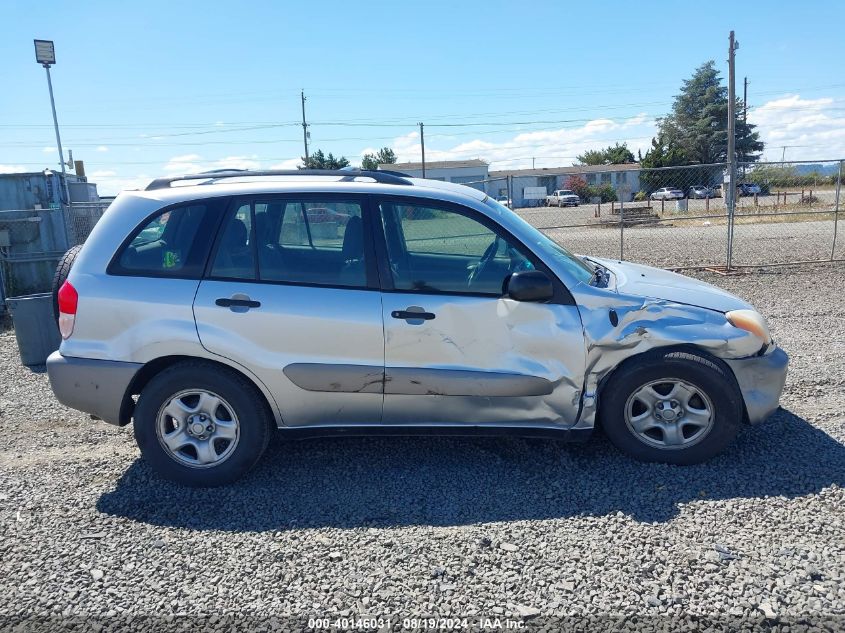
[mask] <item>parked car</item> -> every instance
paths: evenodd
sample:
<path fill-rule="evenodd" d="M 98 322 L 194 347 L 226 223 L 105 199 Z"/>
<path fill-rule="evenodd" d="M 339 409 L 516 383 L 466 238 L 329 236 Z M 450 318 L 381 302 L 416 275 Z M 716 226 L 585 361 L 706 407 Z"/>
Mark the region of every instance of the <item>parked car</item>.
<path fill-rule="evenodd" d="M 340 227 L 345 227 L 350 218 L 349 214 L 323 207 L 306 207 L 306 211 L 308 218 L 309 224 L 328 223 L 335 223 Z"/>
<path fill-rule="evenodd" d="M 513 206 L 512 201 L 508 196 L 504 195 L 496 197 L 496 201 L 505 206 L 513 210 Z"/>
<path fill-rule="evenodd" d="M 691 199 L 704 199 L 711 198 L 715 197 L 713 190 L 709 187 L 701 185 L 694 185 L 689 188 L 688 193 L 688 197 Z"/>
<path fill-rule="evenodd" d="M 573 254 L 481 191 L 456 184 L 367 171 L 293 172 L 222 173 L 156 179 L 143 192 L 125 191 L 117 197 L 80 250 L 68 252 L 58 271 L 58 323 L 63 341 L 46 362 L 50 383 L 58 401 L 115 425 L 132 424 L 144 460 L 161 476 L 192 486 L 213 486 L 235 481 L 260 459 L 274 430 L 292 437 L 336 433 L 486 432 L 576 438 L 600 426 L 615 445 L 636 459 L 681 464 L 700 463 L 725 449 L 744 423 L 759 423 L 777 409 L 789 358 L 773 341 L 764 318 L 745 301 L 704 282 L 647 266 Z M 341 244 L 308 240 L 314 218 L 303 210 L 308 204 L 348 214 Z M 418 219 L 406 209 L 427 210 Z"/>
<path fill-rule="evenodd" d="M 663 187 L 653 192 L 650 197 L 653 200 L 676 200 L 685 198 L 684 193 L 682 190 L 672 187 Z"/>
<path fill-rule="evenodd" d="M 747 196 L 758 195 L 761 193 L 761 189 L 759 185 L 752 183 L 739 183 L 737 186 L 737 194 L 740 196 Z"/>
<path fill-rule="evenodd" d="M 556 206 L 560 207 L 571 206 L 578 206 L 580 202 L 580 197 L 574 192 L 570 190 L 557 190 L 546 197 L 546 206 Z"/>

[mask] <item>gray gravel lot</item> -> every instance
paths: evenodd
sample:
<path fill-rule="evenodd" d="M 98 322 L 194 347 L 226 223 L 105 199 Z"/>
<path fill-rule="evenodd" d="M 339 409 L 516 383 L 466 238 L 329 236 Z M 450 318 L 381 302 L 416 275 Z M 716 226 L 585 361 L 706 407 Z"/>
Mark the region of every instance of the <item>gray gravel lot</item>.
<path fill-rule="evenodd" d="M 547 440 L 409 438 L 327 439 L 274 443 L 257 469 L 242 482 L 221 490 L 191 490 L 157 480 L 139 457 L 130 430 L 111 427 L 55 403 L 45 374 L 20 366 L 12 330 L 0 331 L 0 630 L 25 617 L 27 628 L 93 630 L 101 625 L 180 630 L 199 627 L 231 630 L 231 617 L 253 618 L 250 625 L 286 628 L 302 616 L 419 615 L 510 617 L 546 628 L 609 628 L 614 622 L 678 630 L 683 618 L 702 617 L 729 627 L 784 623 L 837 630 L 845 627 L 845 309 L 845 267 L 823 266 L 726 278 L 700 275 L 753 302 L 769 319 L 775 337 L 793 358 L 781 411 L 761 426 L 745 430 L 726 454 L 695 468 L 640 464 L 625 458 L 600 436 L 584 444 L 563 444 Z"/>
<path fill-rule="evenodd" d="M 699 221 L 694 225 L 674 223 L 670 220 L 656 225 L 625 228 L 621 235 L 618 227 L 573 228 L 551 229 L 542 231 L 576 253 L 612 258 L 620 258 L 620 242 L 624 240 L 624 257 L 628 260 L 655 266 L 670 267 L 715 265 L 724 266 L 726 257 L 727 229 L 725 225 L 709 224 Z M 839 222 L 837 239 L 834 245 L 834 220 L 744 224 L 735 224 L 734 232 L 733 263 L 737 265 L 755 265 L 786 263 L 830 258 L 832 253 L 838 259 L 845 259 L 845 216 Z"/>

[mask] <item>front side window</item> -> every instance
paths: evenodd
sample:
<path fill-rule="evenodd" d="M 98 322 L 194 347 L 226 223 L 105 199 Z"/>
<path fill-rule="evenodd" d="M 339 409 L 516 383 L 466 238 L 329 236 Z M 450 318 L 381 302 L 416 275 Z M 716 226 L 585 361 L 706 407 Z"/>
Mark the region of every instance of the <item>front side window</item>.
<path fill-rule="evenodd" d="M 220 240 L 211 275 L 215 277 L 349 287 L 367 287 L 366 273 L 362 208 L 356 201 L 274 199 L 245 201 L 237 204 Z"/>
<path fill-rule="evenodd" d="M 199 252 L 205 249 L 209 236 L 208 207 L 203 204 L 195 204 L 187 206 L 178 207 L 163 211 L 141 226 L 116 260 L 118 271 L 127 274 L 166 276 L 181 276 L 198 274 L 204 254 Z"/>
<path fill-rule="evenodd" d="M 502 296 L 505 279 L 513 272 L 532 269 L 533 265 L 515 244 L 466 213 L 453 209 L 424 204 L 410 204 L 395 202 L 383 202 L 379 206 L 386 237 L 389 262 L 395 289 L 407 291 L 434 291 L 454 293 L 483 294 Z"/>
<path fill-rule="evenodd" d="M 511 216 L 511 220 L 519 222 L 523 225 L 523 235 L 529 235 L 525 240 L 525 244 L 548 265 L 565 270 L 570 275 L 580 282 L 587 283 L 592 279 L 594 273 L 593 268 L 580 257 L 573 254 L 565 248 L 557 243 L 520 217 L 515 218 Z M 495 212 L 502 214 L 510 214 L 510 210 L 496 202 L 488 198 L 485 203 L 489 207 Z"/>

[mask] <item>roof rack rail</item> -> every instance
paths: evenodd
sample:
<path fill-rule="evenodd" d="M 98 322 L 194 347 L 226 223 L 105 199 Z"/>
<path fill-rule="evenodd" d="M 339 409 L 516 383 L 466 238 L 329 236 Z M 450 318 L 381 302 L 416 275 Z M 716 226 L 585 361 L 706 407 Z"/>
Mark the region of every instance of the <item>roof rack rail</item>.
<path fill-rule="evenodd" d="M 410 176 L 399 172 L 353 169 L 328 170 L 314 169 L 288 170 L 254 170 L 232 169 L 219 169 L 195 174 L 188 174 L 172 177 L 164 177 L 155 179 L 144 189 L 148 191 L 169 188 L 173 182 L 196 180 L 209 180 L 215 182 L 219 180 L 229 178 L 263 176 L 326 176 L 343 177 L 343 181 L 351 181 L 359 177 L 371 178 L 380 184 L 411 185 Z"/>

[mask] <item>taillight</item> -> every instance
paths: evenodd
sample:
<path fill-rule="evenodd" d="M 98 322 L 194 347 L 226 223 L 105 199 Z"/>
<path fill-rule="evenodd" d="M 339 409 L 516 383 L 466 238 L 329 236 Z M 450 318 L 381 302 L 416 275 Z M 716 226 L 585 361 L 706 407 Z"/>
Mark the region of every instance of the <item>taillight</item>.
<path fill-rule="evenodd" d="M 59 319 L 59 329 L 63 339 L 67 339 L 72 335 L 74 327 L 78 304 L 78 294 L 75 288 L 66 280 L 59 290 L 58 295 Z"/>

